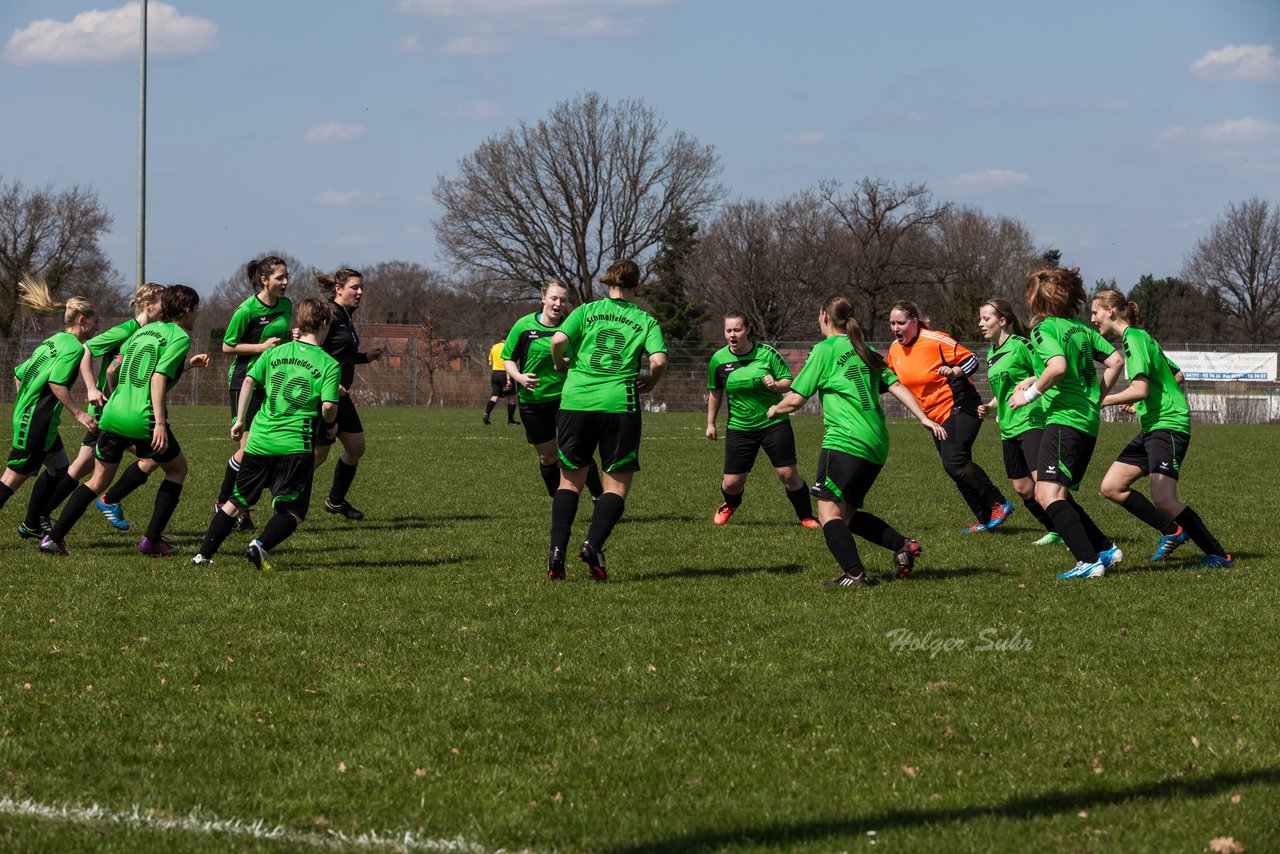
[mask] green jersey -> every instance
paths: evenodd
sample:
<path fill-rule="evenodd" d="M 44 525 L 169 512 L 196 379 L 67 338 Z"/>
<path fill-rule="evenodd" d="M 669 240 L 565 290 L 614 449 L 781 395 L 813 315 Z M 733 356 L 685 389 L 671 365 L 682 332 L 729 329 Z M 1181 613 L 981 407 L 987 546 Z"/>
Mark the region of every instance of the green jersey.
<path fill-rule="evenodd" d="M 650 354 L 665 353 L 665 343 L 657 321 L 634 304 L 620 299 L 607 298 L 578 306 L 559 328 L 568 336 L 573 355 L 562 393 L 562 408 L 569 410 L 622 413 L 640 411 L 636 383 L 642 350 Z"/>
<path fill-rule="evenodd" d="M 264 391 L 263 403 L 253 422 L 245 448 L 246 453 L 263 456 L 279 456 L 312 452 L 322 404 L 326 402 L 338 404 L 341 369 L 339 363 L 319 346 L 299 341 L 291 341 L 270 349 L 255 361 L 248 374 Z"/>
<path fill-rule="evenodd" d="M 1190 420 L 1189 409 L 1185 395 L 1174 376 L 1174 368 L 1156 341 L 1143 330 L 1130 326 L 1124 331 L 1121 344 L 1125 361 L 1126 375 L 1130 382 L 1142 375 L 1148 382 L 1148 397 L 1144 400 L 1136 401 L 1133 405 L 1143 432 L 1149 433 L 1162 428 L 1190 434 Z"/>
<path fill-rule="evenodd" d="M 1003 439 L 1011 439 L 1027 431 L 1044 428 L 1045 416 L 1041 398 L 1019 409 L 1009 409 L 1009 400 L 1017 384 L 1027 377 L 1039 376 L 1045 366 L 1037 357 L 1033 346 L 1027 338 L 1011 334 L 1003 344 L 989 348 L 987 355 L 989 384 L 997 404 L 997 417 Z"/>
<path fill-rule="evenodd" d="M 1033 330 L 1032 335 L 1036 354 L 1046 366 L 1052 357 L 1061 356 L 1066 360 L 1066 372 L 1043 394 L 1046 424 L 1068 426 L 1092 436 L 1098 435 L 1100 423 L 1100 390 L 1095 362 L 1103 361 L 1116 350 L 1094 329 L 1076 318 L 1045 317 Z"/>
<path fill-rule="evenodd" d="M 239 344 L 258 344 L 275 337 L 287 342 L 291 337 L 291 301 L 281 296 L 275 306 L 267 306 L 255 295 L 245 300 L 235 311 L 230 320 L 223 340 L 224 344 L 234 347 Z M 257 359 L 257 355 L 237 354 L 229 368 L 227 385 L 234 391 L 240 387 L 249 369 Z"/>
<path fill-rule="evenodd" d="M 138 440 L 151 438 L 155 425 L 155 418 L 150 391 L 152 375 L 160 374 L 168 379 L 166 389 L 182 375 L 190 346 L 190 340 L 187 331 L 172 322 L 155 322 L 142 327 L 131 336 L 121 349 L 122 360 L 116 389 L 105 406 L 99 423 L 102 430 L 124 437 Z"/>
<path fill-rule="evenodd" d="M 84 346 L 93 356 L 101 359 L 97 378 L 96 389 L 109 396 L 108 369 L 123 345 L 140 327 L 136 319 L 132 318 L 90 339 Z M 89 406 L 90 412 L 96 419 L 101 416 L 102 408 L 97 406 Z"/>
<path fill-rule="evenodd" d="M 771 374 L 775 380 L 791 379 L 792 374 L 786 362 L 776 349 L 762 342 L 753 342 L 751 351 L 743 355 L 736 355 L 727 345 L 711 357 L 708 370 L 707 389 L 723 391 L 728 400 L 728 416 L 727 429 L 749 431 L 759 430 L 787 420 L 785 415 L 770 420 L 766 416 L 767 410 L 782 399 L 783 394 L 767 389 L 763 384 L 763 377 Z"/>
<path fill-rule="evenodd" d="M 61 331 L 40 344 L 28 359 L 14 369 L 14 376 L 20 382 L 13 410 L 13 448 L 49 450 L 57 437 L 62 407 L 50 388 L 51 384 L 70 387 L 76 379 L 84 345 L 72 334 Z M 31 435 L 31 431 L 46 426 L 47 430 L 45 436 Z"/>
<path fill-rule="evenodd" d="M 800 372 L 793 381 L 791 390 L 808 399 L 817 390 L 822 405 L 824 430 L 821 448 L 846 453 L 878 465 L 884 465 L 888 458 L 889 440 L 880 395 L 899 380 L 887 367 L 875 373 L 857 354 L 847 336 L 833 335 L 815 345 Z"/>
<path fill-rule="evenodd" d="M 519 402 L 528 404 L 560 401 L 566 375 L 556 370 L 551 357 L 551 339 L 558 327 L 544 324 L 540 319 L 540 311 L 519 319 L 511 328 L 501 352 L 501 359 L 514 361 L 521 372 L 536 374 L 539 383 L 532 389 L 517 385 Z"/>

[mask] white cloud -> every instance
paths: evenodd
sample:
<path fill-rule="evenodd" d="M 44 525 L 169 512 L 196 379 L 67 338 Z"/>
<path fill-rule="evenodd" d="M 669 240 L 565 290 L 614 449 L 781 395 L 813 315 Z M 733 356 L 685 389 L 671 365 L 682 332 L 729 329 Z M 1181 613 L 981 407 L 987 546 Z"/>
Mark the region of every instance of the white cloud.
<path fill-rule="evenodd" d="M 991 168 L 964 173 L 950 179 L 949 184 L 958 191 L 977 193 L 1011 189 L 1029 184 L 1032 178 L 1026 173 L 1010 170 Z"/>
<path fill-rule="evenodd" d="M 314 126 L 307 130 L 304 136 L 304 142 L 311 144 L 339 144 L 362 139 L 366 133 L 366 128 L 364 124 L 353 123 L 327 122 Z"/>
<path fill-rule="evenodd" d="M 1228 80 L 1246 80 L 1280 82 L 1280 58 L 1275 57 L 1273 45 L 1229 45 L 1221 49 L 1211 50 L 1190 64 L 1189 68 L 1195 76 L 1205 79 Z"/>
<path fill-rule="evenodd" d="M 482 36 L 460 36 L 449 40 L 441 47 L 440 52 L 445 55 L 470 56 L 489 56 L 507 53 L 511 48 L 511 44 L 507 39 Z"/>
<path fill-rule="evenodd" d="M 1254 117 L 1244 117 L 1201 127 L 1174 126 L 1162 131 L 1155 140 L 1156 148 L 1180 158 L 1228 167 L 1232 175 L 1240 177 L 1270 176 L 1280 172 L 1280 124 Z"/>
<path fill-rule="evenodd" d="M 1175 143 L 1204 144 L 1214 146 L 1252 146 L 1264 144 L 1280 143 L 1280 124 L 1253 117 L 1247 117 L 1239 120 L 1228 120 L 1212 125 L 1196 128 L 1180 126 L 1168 128 L 1159 135 L 1158 140 L 1165 143 Z"/>
<path fill-rule="evenodd" d="M 414 54 L 421 53 L 425 50 L 417 34 L 410 33 L 394 41 L 392 45 L 393 49 L 400 53 Z"/>
<path fill-rule="evenodd" d="M 356 190 L 346 190 L 326 189 L 315 197 L 314 202 L 319 205 L 325 206 L 342 207 L 359 205 L 367 203 L 370 199 L 364 192 Z"/>
<path fill-rule="evenodd" d="M 641 35 L 649 31 L 649 25 L 643 20 L 635 17 L 623 18 L 607 15 L 595 15 L 581 20 L 567 21 L 552 28 L 553 34 L 576 37 L 633 37 Z"/>
<path fill-rule="evenodd" d="M 804 146 L 818 146 L 826 143 L 830 140 L 825 133 L 817 131 L 789 133 L 783 136 L 783 142 L 789 145 Z"/>
<path fill-rule="evenodd" d="M 67 22 L 50 19 L 35 20 L 25 28 L 15 30 L 3 49 L 5 58 L 13 64 L 61 64 L 110 62 L 136 59 L 139 51 L 141 5 L 136 0 L 116 9 L 83 11 Z M 179 13 L 173 6 L 162 2 L 151 2 L 148 8 L 148 54 L 152 57 L 193 55 L 217 47 L 219 26 L 211 20 Z"/>
<path fill-rule="evenodd" d="M 456 104 L 452 107 L 442 111 L 442 116 L 448 119 L 464 121 L 491 121 L 502 117 L 503 111 L 501 106 L 492 102 L 480 100 Z"/>

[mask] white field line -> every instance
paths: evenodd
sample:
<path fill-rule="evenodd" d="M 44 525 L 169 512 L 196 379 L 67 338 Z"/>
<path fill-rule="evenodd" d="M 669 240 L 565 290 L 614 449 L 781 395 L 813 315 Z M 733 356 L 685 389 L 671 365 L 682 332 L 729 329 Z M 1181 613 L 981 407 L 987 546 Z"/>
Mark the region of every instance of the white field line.
<path fill-rule="evenodd" d="M 0 815 L 33 817 L 49 821 L 96 825 L 116 825 L 146 830 L 272 840 L 294 845 L 328 849 L 358 848 L 407 850 L 485 854 L 482 846 L 459 837 L 448 839 L 429 838 L 410 831 L 392 833 L 372 831 L 353 836 L 334 830 L 317 833 L 298 832 L 269 824 L 266 820 L 220 819 L 197 807 L 185 816 L 168 816 L 136 805 L 129 811 L 113 811 L 97 805 L 44 804 L 28 799 L 17 800 L 7 796 L 0 798 Z"/>

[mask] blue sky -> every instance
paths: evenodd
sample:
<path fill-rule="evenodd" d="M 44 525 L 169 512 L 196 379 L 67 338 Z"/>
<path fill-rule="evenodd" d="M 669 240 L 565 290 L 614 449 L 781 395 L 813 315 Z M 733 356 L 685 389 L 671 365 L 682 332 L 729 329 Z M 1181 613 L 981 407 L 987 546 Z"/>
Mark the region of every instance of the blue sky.
<path fill-rule="evenodd" d="M 176 0 L 150 3 L 148 279 L 191 284 L 205 293 L 256 253 L 273 246 L 321 268 L 398 259 L 444 268 L 433 238 L 433 186 L 486 137 L 545 115 L 554 103 L 593 89 L 612 99 L 641 97 L 675 127 L 717 147 L 730 197 L 777 200 L 827 177 L 852 183 L 864 176 L 927 183 L 937 198 L 1021 219 L 1041 244 L 1057 246 L 1088 280 L 1115 277 L 1123 287 L 1144 273 L 1170 276 L 1228 202 L 1258 196 L 1280 203 L 1280 5 L 1270 0 L 1163 0 L 1159 2 L 790 2 L 683 0 L 398 0 L 336 4 L 290 0 Z M 138 6 L 91 0 L 6 0 L 0 7 L 0 81 L 8 122 L 0 144 L 0 177 L 33 186 L 90 185 L 116 219 L 105 248 L 126 280 L 133 278 L 136 192 Z"/>

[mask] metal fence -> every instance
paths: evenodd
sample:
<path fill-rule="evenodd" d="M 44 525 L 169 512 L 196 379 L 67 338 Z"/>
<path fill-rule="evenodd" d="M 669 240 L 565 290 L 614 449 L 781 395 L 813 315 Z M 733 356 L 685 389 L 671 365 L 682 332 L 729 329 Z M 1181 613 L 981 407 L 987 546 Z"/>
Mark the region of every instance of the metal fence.
<path fill-rule="evenodd" d="M 491 342 L 476 342 L 450 347 L 447 355 L 415 338 L 364 337 L 361 342 L 365 348 L 382 347 L 385 353 L 381 361 L 358 367 L 352 395 L 360 406 L 406 406 L 481 407 L 488 395 L 489 367 L 483 355 L 477 358 L 466 354 L 485 354 Z M 1186 387 L 1194 421 L 1216 423 L 1280 423 L 1280 384 L 1259 382 L 1189 382 Z M 670 368 L 658 388 L 645 401 L 650 411 L 705 412 L 707 404 L 707 360 L 718 345 L 710 343 L 701 349 L 669 351 Z M 228 406 L 227 375 L 231 357 L 213 351 L 209 368 L 189 370 L 170 393 L 170 401 L 179 404 L 216 405 Z M 10 377 L 14 365 L 25 359 L 43 338 L 30 335 L 19 342 L 0 341 L 0 368 Z M 813 342 L 784 342 L 776 345 L 794 371 L 798 372 Z M 1177 343 L 1168 345 L 1169 350 L 1259 351 L 1255 348 Z M 893 398 L 886 396 L 883 403 L 889 417 L 907 417 L 907 413 Z M 16 395 L 13 382 L 0 382 L 0 403 L 11 403 Z M 984 399 L 990 394 L 983 368 L 973 378 Z M 1115 407 L 1103 411 L 1108 420 L 1133 420 Z M 967 344 L 976 353 L 986 353 L 986 343 Z M 817 401 L 811 400 L 805 411 L 817 412 Z M 883 353 L 888 344 L 874 344 Z"/>

